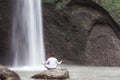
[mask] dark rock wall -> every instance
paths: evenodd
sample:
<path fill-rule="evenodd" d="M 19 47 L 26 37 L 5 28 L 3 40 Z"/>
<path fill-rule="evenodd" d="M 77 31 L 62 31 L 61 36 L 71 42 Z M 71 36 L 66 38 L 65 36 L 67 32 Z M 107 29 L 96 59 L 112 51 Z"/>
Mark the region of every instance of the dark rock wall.
<path fill-rule="evenodd" d="M 10 50 L 11 44 L 10 45 L 11 41 L 11 32 L 12 18 L 12 5 L 13 5 L 11 1 L 12 0 L 0 0 L 0 64 L 8 64 L 9 66 L 9 62 L 11 64 L 10 62 L 12 61 L 12 56 L 10 52 L 11 48 Z"/>
<path fill-rule="evenodd" d="M 63 57 L 67 58 L 70 56 L 67 54 L 67 50 L 66 47 L 67 49 L 67 44 L 65 44 L 69 41 L 70 31 L 69 33 L 69 28 L 71 25 L 69 24 L 69 20 L 66 19 L 68 18 L 64 18 L 62 13 L 58 11 L 56 11 L 54 6 L 50 4 L 44 4 L 44 8 L 43 11 L 44 9 L 43 15 L 44 13 L 44 32 L 45 36 L 44 34 L 45 39 L 45 43 L 46 51 L 47 54 L 52 53 L 58 54 L 57 55 L 58 57 L 62 59 Z"/>
<path fill-rule="evenodd" d="M 57 10 L 55 10 L 54 5 L 53 7 L 49 7 L 53 5 L 51 5 L 45 4 L 44 7 L 44 25 L 46 53 L 55 53 L 58 58 L 63 59 L 65 63 L 69 63 L 76 64 L 85 65 L 104 66 L 118 66 L 120 65 L 119 61 L 120 57 L 119 51 L 120 47 L 119 48 L 120 43 L 119 38 L 120 31 L 120 27 L 117 24 L 108 13 L 108 12 L 101 7 L 90 0 L 87 2 L 88 1 L 78 0 L 73 0 L 67 5 L 66 9 L 62 10 L 63 11 Z"/>
<path fill-rule="evenodd" d="M 73 16 L 77 23 L 80 23 L 79 25 L 78 26 L 81 24 L 80 22 L 82 22 L 84 20 L 80 19 L 79 14 L 82 17 L 86 18 L 87 22 L 86 20 L 87 24 L 85 25 L 80 25 L 86 27 L 88 28 L 86 28 L 88 35 L 87 35 L 85 51 L 84 56 L 85 54 L 85 60 L 84 65 L 101 66 L 120 66 L 120 48 L 120 39 L 119 41 L 120 28 L 110 15 L 109 16 L 108 12 L 98 5 L 94 3 L 90 4 L 90 3 L 83 3 L 79 1 L 77 4 L 74 1 L 69 4 L 71 13 L 72 13 L 71 15 Z M 77 21 L 77 16 L 78 18 L 79 20 L 78 19 Z M 86 5 L 88 4 L 88 6 Z"/>
<path fill-rule="evenodd" d="M 65 64 L 66 63 L 74 63 L 85 64 L 83 63 L 85 58 L 84 57 L 85 44 L 86 39 L 85 37 L 86 33 L 84 33 L 85 30 L 81 28 L 83 27 L 78 27 L 79 23 L 77 23 L 75 19 L 70 15 L 68 14 L 70 13 L 65 10 L 66 11 L 56 11 L 54 6 L 49 4 L 44 4 L 44 32 L 46 52 L 47 54 L 51 53 L 55 53 L 58 58 L 63 60 Z M 78 19 L 77 21 L 79 21 Z"/>

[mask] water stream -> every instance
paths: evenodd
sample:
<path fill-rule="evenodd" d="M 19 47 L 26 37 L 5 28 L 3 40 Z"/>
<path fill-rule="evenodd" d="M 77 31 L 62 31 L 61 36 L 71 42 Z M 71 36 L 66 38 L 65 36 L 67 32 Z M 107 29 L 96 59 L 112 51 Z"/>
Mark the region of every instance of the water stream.
<path fill-rule="evenodd" d="M 38 64 L 39 64 L 45 60 L 45 52 L 44 48 L 43 33 L 42 19 L 42 15 L 41 0 L 17 0 L 16 3 L 16 8 L 14 10 L 13 28 L 13 34 L 12 43 L 12 47 L 14 55 L 14 66 L 18 67 L 21 66 L 38 66 Z"/>

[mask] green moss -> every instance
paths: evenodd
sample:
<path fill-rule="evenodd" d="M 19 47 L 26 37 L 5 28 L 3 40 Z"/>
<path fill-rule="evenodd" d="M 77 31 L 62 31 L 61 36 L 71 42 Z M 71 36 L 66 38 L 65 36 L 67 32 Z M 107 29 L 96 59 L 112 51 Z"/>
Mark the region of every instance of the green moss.
<path fill-rule="evenodd" d="M 92 0 L 94 1 L 98 4 L 102 6 L 104 8 L 112 15 L 114 15 L 114 17 L 112 18 L 116 19 L 116 20 L 120 25 L 120 0 Z"/>
<path fill-rule="evenodd" d="M 43 2 L 48 3 L 55 3 L 55 0 L 42 0 Z"/>
<path fill-rule="evenodd" d="M 62 0 L 62 2 L 58 2 L 56 5 L 56 9 L 63 9 L 66 5 L 67 3 L 71 1 L 72 0 Z"/>
<path fill-rule="evenodd" d="M 84 27 L 82 28 L 86 30 L 88 27 L 87 28 L 88 24 L 88 23 L 86 19 L 83 19 L 81 22 L 81 26 Z"/>
<path fill-rule="evenodd" d="M 54 25 L 50 25 L 53 27 L 49 29 L 52 33 L 58 35 L 60 37 L 62 38 L 60 39 L 65 39 L 67 35 L 66 35 L 65 31 L 60 28 L 59 27 L 61 26 L 57 27 Z"/>
<path fill-rule="evenodd" d="M 43 0 L 44 3 L 48 3 L 53 4 L 57 7 L 54 8 L 58 10 L 59 9 L 63 9 L 67 3 L 71 1 L 72 0 L 62 0 L 57 3 L 55 3 L 55 0 Z"/>

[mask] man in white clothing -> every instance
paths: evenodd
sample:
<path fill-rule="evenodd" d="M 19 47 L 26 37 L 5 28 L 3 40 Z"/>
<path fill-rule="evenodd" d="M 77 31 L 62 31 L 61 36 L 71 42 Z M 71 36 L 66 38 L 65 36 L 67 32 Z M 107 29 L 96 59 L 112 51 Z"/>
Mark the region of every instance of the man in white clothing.
<path fill-rule="evenodd" d="M 51 54 L 50 56 L 44 64 L 44 65 L 48 70 L 57 68 L 57 65 L 62 63 L 62 61 L 58 62 L 58 61 L 54 56 L 54 54 Z"/>

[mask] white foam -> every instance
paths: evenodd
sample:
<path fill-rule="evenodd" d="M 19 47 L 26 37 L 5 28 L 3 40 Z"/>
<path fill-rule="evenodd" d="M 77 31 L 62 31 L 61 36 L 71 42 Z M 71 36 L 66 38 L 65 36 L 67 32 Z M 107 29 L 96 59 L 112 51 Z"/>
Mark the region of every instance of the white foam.
<path fill-rule="evenodd" d="M 17 67 L 9 67 L 10 70 L 17 71 L 42 71 L 47 69 L 42 65 L 37 65 L 39 66 L 29 66 Z"/>

